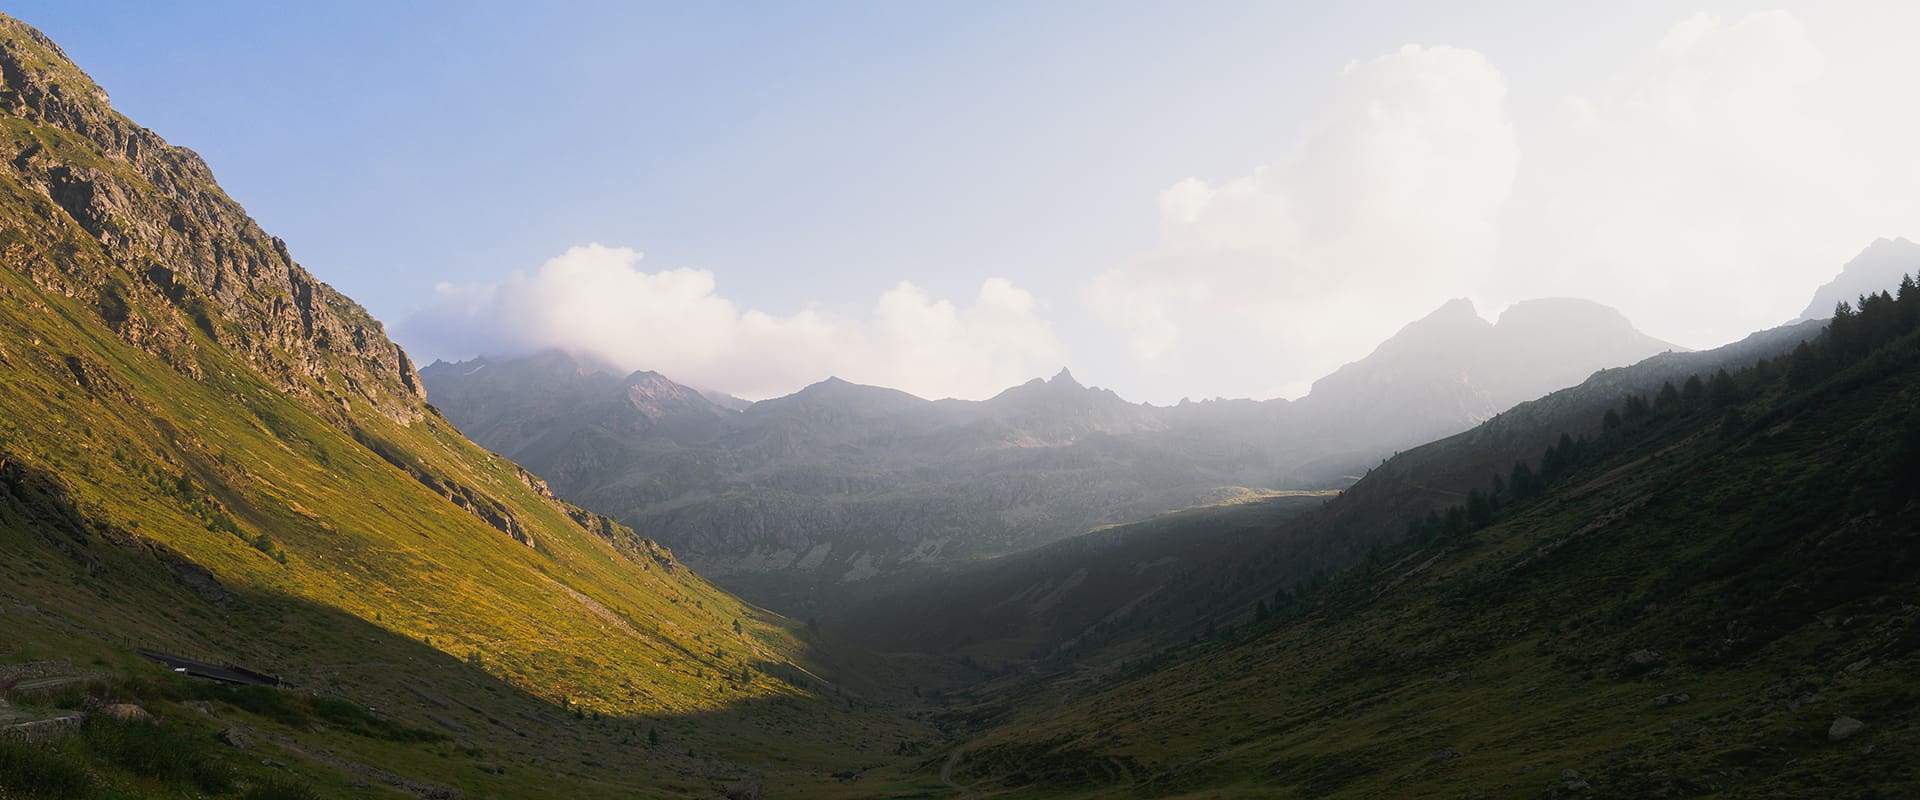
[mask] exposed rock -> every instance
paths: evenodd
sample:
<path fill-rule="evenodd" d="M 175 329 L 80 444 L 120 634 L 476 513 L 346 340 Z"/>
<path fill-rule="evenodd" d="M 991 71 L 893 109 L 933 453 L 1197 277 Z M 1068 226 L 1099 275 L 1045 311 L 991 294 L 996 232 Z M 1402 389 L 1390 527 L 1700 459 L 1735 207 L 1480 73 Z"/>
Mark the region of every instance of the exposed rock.
<path fill-rule="evenodd" d="M 125 703 L 109 704 L 100 709 L 100 713 L 105 716 L 122 720 L 152 723 L 156 720 L 147 710 L 137 704 Z"/>
<path fill-rule="evenodd" d="M 1591 789 L 1591 784 L 1575 769 L 1566 769 L 1561 772 L 1561 777 L 1564 787 L 1567 791 L 1585 791 Z"/>
<path fill-rule="evenodd" d="M 763 796 L 762 784 L 755 781 L 737 781 L 722 787 L 721 792 L 728 800 L 762 800 Z"/>
<path fill-rule="evenodd" d="M 1626 658 L 1629 663 L 1639 666 L 1648 666 L 1660 663 L 1664 659 L 1661 653 L 1648 649 L 1641 649 L 1629 653 Z"/>
<path fill-rule="evenodd" d="M 1456 749 L 1451 747 L 1442 747 L 1434 752 L 1428 759 L 1429 762 L 1436 762 L 1456 759 L 1462 757 L 1462 753 Z"/>
<path fill-rule="evenodd" d="M 251 748 L 254 743 L 254 738 L 249 728 L 236 724 L 224 729 L 217 734 L 217 739 L 230 746 L 245 749 Z"/>
<path fill-rule="evenodd" d="M 1846 716 L 1840 716 L 1835 719 L 1829 729 L 1828 736 L 1831 741 L 1842 741 L 1857 734 L 1865 729 L 1866 724 L 1860 720 Z"/>

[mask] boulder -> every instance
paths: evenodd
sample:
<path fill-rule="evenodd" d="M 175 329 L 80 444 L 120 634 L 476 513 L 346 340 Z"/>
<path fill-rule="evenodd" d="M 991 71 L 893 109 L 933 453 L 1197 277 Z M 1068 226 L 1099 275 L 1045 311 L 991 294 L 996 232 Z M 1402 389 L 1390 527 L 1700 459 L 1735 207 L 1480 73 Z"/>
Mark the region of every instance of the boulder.
<path fill-rule="evenodd" d="M 219 732 L 216 737 L 224 743 L 230 746 L 243 749 L 252 747 L 254 741 L 251 731 L 242 725 L 233 725 Z"/>
<path fill-rule="evenodd" d="M 1866 727 L 1865 723 L 1855 718 L 1845 716 L 1841 716 L 1836 718 L 1830 727 L 1828 734 L 1830 741 L 1841 741 L 1859 733 Z"/>
<path fill-rule="evenodd" d="M 762 785 L 755 781 L 739 781 L 729 784 L 722 788 L 721 792 L 729 800 L 763 800 L 763 792 Z"/>
<path fill-rule="evenodd" d="M 156 721 L 149 712 L 139 705 L 128 703 L 109 704 L 100 710 L 102 714 L 109 717 L 122 720 L 152 723 Z"/>

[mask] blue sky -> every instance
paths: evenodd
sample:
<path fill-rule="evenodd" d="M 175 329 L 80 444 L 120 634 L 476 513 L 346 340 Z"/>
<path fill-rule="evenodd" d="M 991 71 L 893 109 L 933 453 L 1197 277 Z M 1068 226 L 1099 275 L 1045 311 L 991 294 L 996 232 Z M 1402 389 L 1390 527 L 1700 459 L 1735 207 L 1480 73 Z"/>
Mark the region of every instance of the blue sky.
<path fill-rule="evenodd" d="M 1141 399 L 1290 394 L 1448 296 L 1472 296 L 1489 316 L 1514 299 L 1568 293 L 1610 302 L 1655 336 L 1704 347 L 1785 317 L 1872 235 L 1914 235 L 1860 215 L 1818 221 L 1792 242 L 1768 239 L 1823 191 L 1878 198 L 1902 172 L 1822 160 L 1879 154 L 1913 131 L 1908 4 L 1818 4 L 1753 19 L 1751 5 L 1631 3 L 1603 10 L 1545 4 L 1007 3 L 524 4 L 15 2 L 7 11 L 48 32 L 109 91 L 121 112 L 207 157 L 223 184 L 314 273 L 363 302 L 421 357 L 558 344 L 747 396 L 780 393 L 832 372 L 929 394 L 974 395 L 1070 364 L 1081 378 Z M 1749 257 L 1744 247 L 1780 256 L 1767 281 L 1707 320 L 1688 291 L 1724 283 L 1710 268 L 1690 282 L 1671 264 Z M 1693 135 L 1726 136 L 1726 149 L 1835 180 L 1783 172 L 1718 203 L 1738 162 L 1686 177 L 1701 160 L 1608 162 L 1704 146 Z M 1636 171 L 1680 176 L 1675 208 L 1724 207 L 1650 228 L 1629 186 L 1589 184 Z M 1441 231 L 1405 232 L 1408 214 L 1377 209 L 1409 186 L 1420 209 L 1466 208 Z M 1281 236 L 1301 205 L 1345 210 L 1339 237 Z M 507 294 L 607 314 L 604 324 L 535 320 Z M 1704 126 L 1641 114 L 1645 97 L 1727 110 Z M 1176 225 L 1163 201 L 1185 180 L 1204 210 Z M 1767 75 L 1791 96 L 1687 77 Z M 1391 131 L 1367 127 L 1371 108 L 1402 114 Z M 1385 259 L 1418 265 L 1417 278 L 1369 266 Z M 1416 180 L 1375 173 L 1414 157 Z M 1747 208 L 1745 194 L 1808 195 Z M 1755 119 L 1780 136 L 1747 142 Z M 679 267 L 707 275 L 647 280 Z"/>

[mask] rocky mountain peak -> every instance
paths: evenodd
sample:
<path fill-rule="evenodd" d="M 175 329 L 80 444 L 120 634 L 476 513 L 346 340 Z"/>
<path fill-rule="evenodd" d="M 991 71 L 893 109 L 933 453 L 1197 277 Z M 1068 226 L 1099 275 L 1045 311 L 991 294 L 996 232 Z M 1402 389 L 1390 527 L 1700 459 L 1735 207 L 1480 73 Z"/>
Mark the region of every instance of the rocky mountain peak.
<path fill-rule="evenodd" d="M 0 132 L 0 146 L 15 154 L 0 170 L 29 193 L 18 201 L 36 207 L 21 210 L 48 222 L 25 231 L 24 254 L 70 251 L 70 236 L 92 240 L 97 246 L 55 263 L 44 256 L 26 256 L 18 268 L 42 286 L 89 302 L 117 335 L 191 377 L 202 374 L 200 348 L 214 345 L 240 356 L 263 378 L 328 418 L 344 422 L 356 403 L 405 424 L 422 418 L 425 391 L 411 362 L 366 310 L 314 277 L 292 260 L 285 242 L 266 233 L 218 186 L 204 160 L 112 110 L 105 92 L 44 35 L 14 18 L 0 17 L 0 117 L 17 121 Z"/>

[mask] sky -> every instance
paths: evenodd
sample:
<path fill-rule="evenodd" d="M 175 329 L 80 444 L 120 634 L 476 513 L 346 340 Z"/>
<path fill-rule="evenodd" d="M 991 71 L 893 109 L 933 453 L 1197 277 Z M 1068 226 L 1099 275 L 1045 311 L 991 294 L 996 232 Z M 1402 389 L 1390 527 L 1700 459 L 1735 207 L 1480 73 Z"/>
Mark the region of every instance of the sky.
<path fill-rule="evenodd" d="M 1920 237 L 1920 56 L 1920 3 L 1827 2 L 1758 6 L 1727 3 L 830 3 L 153 3 L 23 1 L 6 9 L 56 39 L 131 118 L 205 157 L 227 189 L 312 272 L 367 306 L 419 362 L 552 348 L 754 399 L 786 393 L 831 375 L 927 395 L 977 398 L 1062 368 L 1134 400 L 1292 396 L 1452 297 L 1470 297 L 1489 319 L 1511 302 L 1541 296 L 1586 297 L 1618 308 L 1645 332 L 1686 347 L 1710 347 L 1792 318 L 1839 266 L 1877 237 Z"/>

